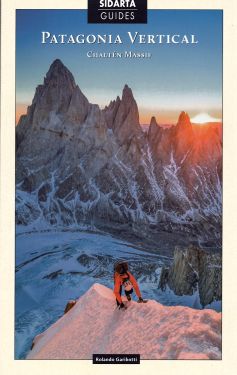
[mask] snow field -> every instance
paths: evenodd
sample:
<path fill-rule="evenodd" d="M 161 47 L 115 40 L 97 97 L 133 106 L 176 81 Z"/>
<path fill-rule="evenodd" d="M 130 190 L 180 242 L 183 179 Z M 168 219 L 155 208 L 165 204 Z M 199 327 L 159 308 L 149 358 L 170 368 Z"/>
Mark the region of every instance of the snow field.
<path fill-rule="evenodd" d="M 114 295 L 111 289 L 99 284 L 94 284 L 77 302 L 75 306 L 65 315 L 57 321 L 42 334 L 36 337 L 33 350 L 28 354 L 27 359 L 91 359 L 93 353 L 120 354 L 136 353 L 141 355 L 141 359 L 221 359 L 221 314 L 211 310 L 195 310 L 188 307 L 172 306 L 164 306 L 152 300 L 145 304 L 138 304 L 132 301 L 126 311 L 117 309 Z"/>

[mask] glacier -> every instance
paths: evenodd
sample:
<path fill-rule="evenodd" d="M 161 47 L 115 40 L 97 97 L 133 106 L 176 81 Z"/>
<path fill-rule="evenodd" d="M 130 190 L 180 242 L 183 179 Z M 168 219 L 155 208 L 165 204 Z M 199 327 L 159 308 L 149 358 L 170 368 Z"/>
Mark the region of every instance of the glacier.
<path fill-rule="evenodd" d="M 137 278 L 143 297 L 155 300 L 164 305 L 178 305 L 189 306 L 196 309 L 202 309 L 198 293 L 195 293 L 191 296 L 177 296 L 168 287 L 164 293 L 158 287 L 162 267 L 170 265 L 172 260 L 172 255 L 167 255 L 167 251 L 160 255 L 143 246 L 119 239 L 103 232 L 88 230 L 81 231 L 51 231 L 45 230 L 40 232 L 18 232 L 16 239 L 16 271 L 15 284 L 16 288 L 15 317 L 15 358 L 24 358 L 31 346 L 33 338 L 46 329 L 62 315 L 66 304 L 68 300 L 80 298 L 94 283 L 101 283 L 109 288 L 113 288 L 113 265 L 119 259 L 126 259 L 129 263 L 130 270 Z M 206 306 L 221 311 L 220 301 L 214 301 L 211 306 Z"/>

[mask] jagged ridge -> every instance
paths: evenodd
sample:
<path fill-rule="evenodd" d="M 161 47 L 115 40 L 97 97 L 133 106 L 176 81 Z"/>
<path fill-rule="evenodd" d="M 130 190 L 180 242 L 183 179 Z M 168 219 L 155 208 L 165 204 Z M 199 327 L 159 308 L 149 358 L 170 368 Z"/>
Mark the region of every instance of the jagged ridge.
<path fill-rule="evenodd" d="M 149 226 L 167 230 L 174 229 L 192 231 L 198 237 L 215 238 L 220 242 L 221 224 L 221 201 L 222 197 L 221 178 L 222 143 L 216 128 L 210 127 L 197 130 L 191 123 L 187 113 L 182 112 L 176 125 L 166 130 L 158 125 L 155 118 L 152 118 L 148 134 L 144 133 L 140 125 L 138 108 L 131 89 L 125 84 L 121 99 L 118 97 L 102 110 L 96 105 L 90 103 L 76 84 L 72 75 L 60 60 L 55 60 L 51 66 L 42 85 L 38 86 L 31 105 L 28 109 L 26 116 L 22 116 L 16 130 L 17 143 L 16 166 L 17 198 L 16 223 L 26 225 L 42 222 L 51 225 L 69 226 L 84 222 L 99 226 L 106 226 L 112 223 L 132 225 L 132 230 L 143 228 L 144 234 Z"/>
<path fill-rule="evenodd" d="M 186 307 L 166 307 L 155 301 L 150 301 L 146 304 L 139 304 L 132 302 L 126 311 L 115 310 L 115 300 L 111 290 L 99 284 L 94 284 L 67 314 L 55 323 L 44 332 L 35 338 L 32 351 L 28 354 L 27 359 L 91 359 L 93 353 L 118 353 L 122 354 L 133 353 L 139 353 L 142 359 L 219 359 L 221 355 L 221 314 L 211 310 L 196 310 Z M 96 327 L 96 334 L 93 328 Z"/>

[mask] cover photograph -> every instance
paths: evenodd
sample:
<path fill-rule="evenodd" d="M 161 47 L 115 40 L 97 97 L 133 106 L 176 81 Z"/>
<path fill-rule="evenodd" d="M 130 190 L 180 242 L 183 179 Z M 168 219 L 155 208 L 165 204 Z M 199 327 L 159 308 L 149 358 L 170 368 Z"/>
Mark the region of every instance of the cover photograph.
<path fill-rule="evenodd" d="M 105 1 L 88 1 L 88 9 L 16 9 L 15 60 L 16 73 L 15 222 L 15 360 L 56 359 L 90 360 L 94 364 L 139 363 L 144 360 L 222 360 L 222 119 L 223 11 L 219 9 L 147 9 L 145 1 Z"/>

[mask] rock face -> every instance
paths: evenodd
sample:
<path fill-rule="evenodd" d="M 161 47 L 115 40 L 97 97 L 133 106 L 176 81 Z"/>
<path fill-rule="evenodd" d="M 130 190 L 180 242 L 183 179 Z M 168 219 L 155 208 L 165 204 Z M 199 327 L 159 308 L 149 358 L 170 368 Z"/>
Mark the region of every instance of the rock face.
<path fill-rule="evenodd" d="M 108 128 L 111 128 L 116 137 L 118 142 L 122 145 L 129 142 L 132 138 L 142 136 L 142 130 L 139 123 L 139 114 L 137 104 L 133 96 L 132 90 L 125 84 L 123 91 L 121 101 L 119 97 L 114 101 L 110 102 L 109 106 L 105 108 L 103 112 L 104 112 Z"/>
<path fill-rule="evenodd" d="M 74 307 L 77 301 L 75 300 L 72 300 L 68 301 L 67 305 L 65 307 L 64 314 L 66 314 L 70 309 L 71 311 L 72 307 Z"/>
<path fill-rule="evenodd" d="M 165 290 L 167 285 L 177 295 L 191 295 L 198 290 L 201 304 L 205 306 L 214 301 L 222 299 L 222 271 L 221 258 L 219 254 L 209 253 L 201 249 L 191 245 L 189 248 L 183 250 L 176 248 L 174 255 L 174 261 L 170 268 L 163 268 L 161 274 L 159 285 L 160 289 Z"/>
<path fill-rule="evenodd" d="M 190 232 L 199 238 L 207 240 L 212 239 L 220 243 L 222 202 L 221 173 L 222 147 L 220 133 L 213 127 L 200 127 L 192 125 L 187 113 L 182 112 L 176 126 L 166 129 L 158 125 L 155 118 L 152 118 L 148 134 L 144 133 L 140 125 L 138 108 L 131 89 L 125 84 L 121 99 L 118 97 L 102 110 L 96 105 L 90 103 L 76 84 L 72 75 L 60 60 L 54 60 L 42 84 L 37 87 L 32 103 L 26 115 L 22 116 L 16 129 L 16 185 L 16 223 L 20 225 L 37 225 L 42 222 L 46 225 L 75 226 L 82 223 L 92 224 L 96 226 L 130 225 L 132 230 L 146 231 L 149 227 Z"/>

